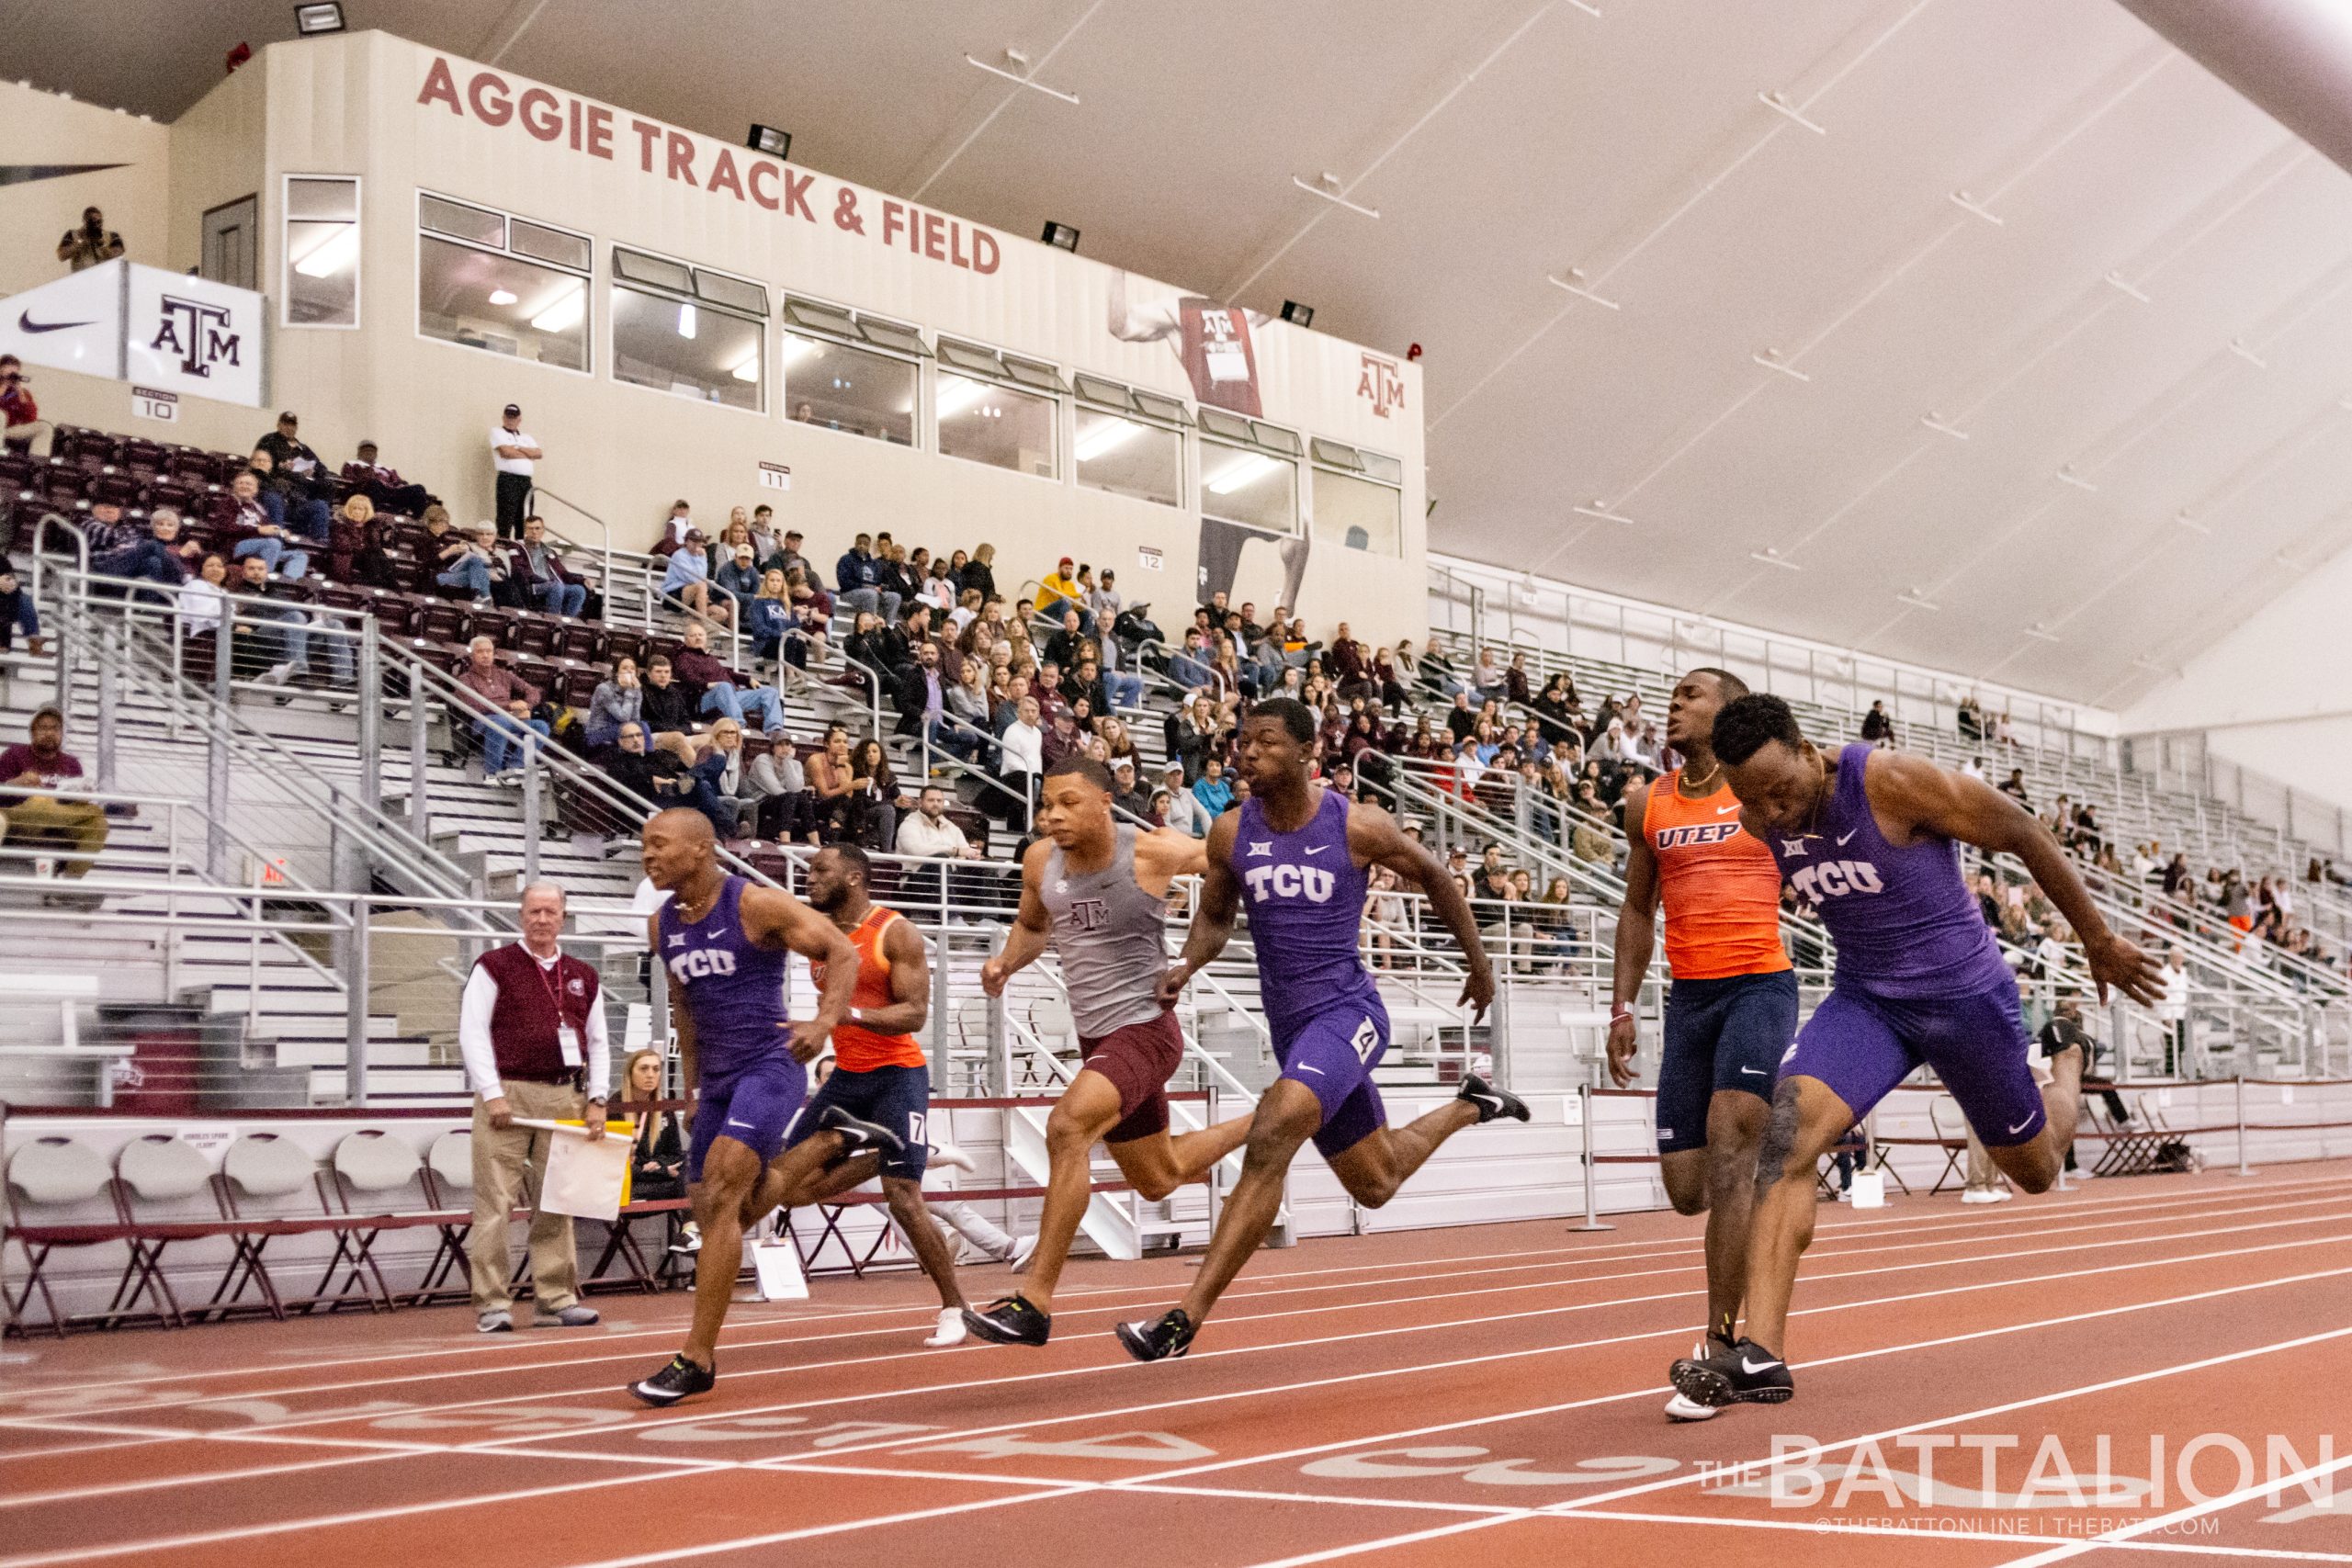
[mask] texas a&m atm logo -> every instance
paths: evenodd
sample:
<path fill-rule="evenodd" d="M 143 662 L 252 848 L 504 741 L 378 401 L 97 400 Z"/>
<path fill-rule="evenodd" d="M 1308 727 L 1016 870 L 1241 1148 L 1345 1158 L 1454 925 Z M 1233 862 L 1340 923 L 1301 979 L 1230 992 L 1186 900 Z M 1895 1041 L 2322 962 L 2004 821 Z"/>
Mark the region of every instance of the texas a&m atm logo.
<path fill-rule="evenodd" d="M 1396 362 L 1365 351 L 1361 356 L 1358 393 L 1371 402 L 1373 412 L 1377 417 L 1387 418 L 1393 410 L 1403 408 L 1405 401 L 1405 389 L 1399 366 Z"/>
<path fill-rule="evenodd" d="M 240 334 L 229 330 L 232 313 L 226 306 L 164 295 L 159 329 L 149 348 L 179 356 L 181 372 L 193 377 L 209 377 L 216 364 L 240 365 Z"/>

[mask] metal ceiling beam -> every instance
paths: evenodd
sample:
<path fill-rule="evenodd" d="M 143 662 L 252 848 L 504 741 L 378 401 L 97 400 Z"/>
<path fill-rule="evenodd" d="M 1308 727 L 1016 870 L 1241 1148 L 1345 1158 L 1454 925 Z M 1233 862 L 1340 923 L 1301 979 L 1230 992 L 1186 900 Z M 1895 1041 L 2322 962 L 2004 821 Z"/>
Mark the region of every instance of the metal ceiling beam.
<path fill-rule="evenodd" d="M 2122 0 L 2126 9 L 2332 161 L 2352 171 L 2352 10 L 2327 0 Z"/>

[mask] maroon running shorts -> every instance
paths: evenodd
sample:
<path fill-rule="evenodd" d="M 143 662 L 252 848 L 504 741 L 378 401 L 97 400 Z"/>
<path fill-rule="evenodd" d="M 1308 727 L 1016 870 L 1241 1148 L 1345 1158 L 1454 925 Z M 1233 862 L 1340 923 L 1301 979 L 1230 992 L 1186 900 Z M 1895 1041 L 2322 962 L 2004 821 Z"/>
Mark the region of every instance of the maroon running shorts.
<path fill-rule="evenodd" d="M 1149 1021 L 1124 1026 L 1101 1038 L 1080 1038 L 1083 1066 L 1106 1077 L 1119 1092 L 1121 1121 L 1103 1136 L 1106 1143 L 1121 1143 L 1165 1132 L 1170 1121 L 1165 1086 L 1181 1063 L 1183 1048 L 1181 1030 L 1172 1010 Z"/>

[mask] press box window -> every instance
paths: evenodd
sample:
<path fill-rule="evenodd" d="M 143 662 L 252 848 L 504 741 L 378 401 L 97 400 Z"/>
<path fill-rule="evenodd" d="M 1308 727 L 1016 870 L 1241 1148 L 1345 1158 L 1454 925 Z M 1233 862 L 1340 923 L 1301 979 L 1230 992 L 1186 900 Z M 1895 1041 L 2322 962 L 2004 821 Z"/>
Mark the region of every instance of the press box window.
<path fill-rule="evenodd" d="M 1202 408 L 1197 418 L 1203 439 L 1201 467 L 1201 510 L 1207 516 L 1286 536 L 1296 531 L 1299 439 L 1294 432 L 1211 408 Z"/>
<path fill-rule="evenodd" d="M 589 295 L 591 244 L 585 237 L 479 207 L 419 193 L 418 331 L 424 336 L 569 370 L 590 369 Z"/>
<path fill-rule="evenodd" d="M 1182 505 L 1183 481 L 1182 425 L 1187 423 L 1182 403 L 1087 374 L 1072 376 L 1077 402 L 1073 455 L 1076 480 L 1080 486 L 1171 507 Z"/>
<path fill-rule="evenodd" d="M 612 251 L 612 373 L 615 379 L 753 412 L 764 410 L 764 325 L 767 314 L 766 291 L 761 285 L 617 245 Z"/>
<path fill-rule="evenodd" d="M 1401 555 L 1402 467 L 1398 460 L 1319 438 L 1311 439 L 1314 536 L 1346 548 L 1389 556 Z"/>
<path fill-rule="evenodd" d="M 1057 439 L 1060 397 L 1069 389 L 1053 367 L 944 339 L 938 347 L 934 403 L 939 451 L 946 455 L 1047 479 L 1058 478 Z"/>
<path fill-rule="evenodd" d="M 285 178 L 283 323 L 288 326 L 354 328 L 358 326 L 358 277 L 360 263 L 359 182 L 356 178 L 289 175 Z"/>
<path fill-rule="evenodd" d="M 788 296 L 784 302 L 779 357 L 787 416 L 797 422 L 907 446 L 915 445 L 921 360 L 930 352 L 915 330 L 817 301 Z"/>

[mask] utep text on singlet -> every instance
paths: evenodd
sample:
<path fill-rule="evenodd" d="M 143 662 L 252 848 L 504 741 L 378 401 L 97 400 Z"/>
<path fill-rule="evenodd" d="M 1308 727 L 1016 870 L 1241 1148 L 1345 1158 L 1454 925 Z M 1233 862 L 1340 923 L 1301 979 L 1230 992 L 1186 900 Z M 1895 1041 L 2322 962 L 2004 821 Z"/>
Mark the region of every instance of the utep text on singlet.
<path fill-rule="evenodd" d="M 680 918 L 680 900 L 674 896 L 662 905 L 659 916 L 660 960 L 683 988 L 694 1022 L 698 1072 L 706 1077 L 725 1077 L 769 1055 L 788 1052 L 785 987 L 787 953 L 756 947 L 743 932 L 740 909 L 746 879 L 729 874 L 713 906 L 701 920 L 689 923 Z"/>
<path fill-rule="evenodd" d="M 1352 861 L 1348 841 L 1349 802 L 1338 791 L 1325 787 L 1313 816 L 1298 831 L 1285 834 L 1272 830 L 1255 796 L 1243 803 L 1231 852 L 1230 869 L 1241 887 L 1261 978 L 1261 1001 L 1278 1037 L 1287 1035 L 1321 1012 L 1377 998 L 1376 987 L 1360 955 L 1360 934 L 1367 887 L 1367 874 Z"/>
<path fill-rule="evenodd" d="M 1640 829 L 1649 841 L 1656 862 L 1665 915 L 1665 945 L 1671 973 L 1678 979 L 1712 979 L 1784 971 L 1792 967 L 1778 933 L 1780 872 L 1768 847 L 1740 828 L 1740 803 L 1725 784 L 1705 796 L 1686 799 L 1679 795 L 1679 768 L 1652 783 Z"/>
<path fill-rule="evenodd" d="M 1864 771 L 1874 748 L 1856 743 L 1840 750 L 1833 789 L 1810 833 L 1769 835 L 1769 845 L 1785 880 L 1815 907 L 1836 944 L 1835 982 L 1895 998 L 1959 995 L 2016 984 L 1973 896 L 1965 886 L 1954 840 L 1927 833 L 1906 847 L 1892 846 L 1880 831 L 1868 800 Z"/>
<path fill-rule="evenodd" d="M 1135 876 L 1135 849 L 1139 830 L 1130 823 L 1115 827 L 1114 853 L 1105 868 L 1090 874 L 1070 869 L 1058 845 L 1048 849 L 1039 894 L 1047 912 L 1076 1028 L 1082 1040 L 1100 1040 L 1127 1026 L 1152 1021 L 1167 1010 L 1157 998 L 1157 987 L 1167 966 L 1164 941 L 1165 902 L 1140 887 Z"/>

